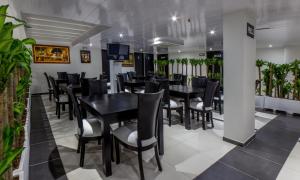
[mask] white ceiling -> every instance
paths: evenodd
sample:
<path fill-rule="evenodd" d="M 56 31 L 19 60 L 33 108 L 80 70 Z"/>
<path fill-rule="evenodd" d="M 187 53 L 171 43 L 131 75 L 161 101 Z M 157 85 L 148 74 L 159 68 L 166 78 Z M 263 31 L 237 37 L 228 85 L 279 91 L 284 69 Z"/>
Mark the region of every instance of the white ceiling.
<path fill-rule="evenodd" d="M 90 39 L 91 42 L 106 44 L 108 42 L 121 42 L 131 44 L 137 50 L 152 51 L 152 47 L 149 44 L 149 40 L 158 37 L 167 37 L 184 40 L 184 45 L 173 48 L 172 51 L 197 51 L 212 48 L 215 50 L 222 48 L 222 18 L 223 14 L 244 9 L 251 9 L 256 14 L 258 27 L 270 27 L 271 29 L 257 31 L 257 47 L 266 47 L 271 44 L 275 47 L 293 45 L 300 45 L 300 37 L 298 33 L 300 29 L 300 0 L 15 0 L 16 5 L 23 13 L 62 18 L 89 23 L 112 27 Z M 173 15 L 179 16 L 177 22 L 172 22 L 171 17 Z M 213 29 L 217 32 L 213 37 L 208 32 Z M 123 38 L 118 37 L 120 33 L 124 34 Z"/>

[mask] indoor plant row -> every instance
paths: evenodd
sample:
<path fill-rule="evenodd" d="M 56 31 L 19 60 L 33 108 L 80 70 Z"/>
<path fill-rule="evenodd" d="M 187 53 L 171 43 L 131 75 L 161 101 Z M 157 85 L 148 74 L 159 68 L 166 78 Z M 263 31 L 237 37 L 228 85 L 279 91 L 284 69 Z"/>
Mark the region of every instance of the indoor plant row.
<path fill-rule="evenodd" d="M 32 52 L 27 46 L 35 43 L 34 39 L 24 39 L 22 40 L 13 38 L 13 33 L 14 29 L 25 25 L 25 22 L 7 14 L 8 5 L 0 6 L 0 140 L 0 179 L 4 179 L 6 180 L 13 179 L 12 175 L 13 167 L 17 168 L 19 161 L 18 157 L 23 152 L 24 134 L 24 127 L 26 116 L 25 108 L 27 103 L 28 91 L 31 81 L 31 70 L 30 66 L 32 58 Z"/>

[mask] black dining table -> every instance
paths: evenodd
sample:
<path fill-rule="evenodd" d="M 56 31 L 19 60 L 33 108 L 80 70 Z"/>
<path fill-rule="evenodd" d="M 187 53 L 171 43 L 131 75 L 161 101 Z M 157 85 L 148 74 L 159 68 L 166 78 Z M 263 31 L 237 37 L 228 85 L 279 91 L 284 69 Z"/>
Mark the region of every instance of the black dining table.
<path fill-rule="evenodd" d="M 189 109 L 190 103 L 190 99 L 193 98 L 200 96 L 203 97 L 203 96 L 205 89 L 203 88 L 199 88 L 190 86 L 180 85 L 171 85 L 170 87 L 169 85 L 169 90 L 170 96 L 172 96 L 182 98 L 184 99 L 185 115 L 184 118 L 185 128 L 189 130 L 191 129 L 190 113 Z"/>
<path fill-rule="evenodd" d="M 98 118 L 103 126 L 103 145 L 102 156 L 104 172 L 106 176 L 110 176 L 112 174 L 111 163 L 111 154 L 112 142 L 110 130 L 111 130 L 110 124 L 115 123 L 120 121 L 124 121 L 137 118 L 138 108 L 138 95 L 130 93 L 120 93 L 116 94 L 106 94 L 101 96 L 97 95 L 93 96 L 78 97 L 84 114 L 88 111 L 92 114 Z M 159 151 L 160 155 L 164 155 L 163 130 L 163 115 L 161 107 L 159 112 L 158 127 L 158 137 Z"/>
<path fill-rule="evenodd" d="M 134 79 L 130 80 L 124 81 L 124 85 L 128 87 L 130 87 L 130 91 L 133 93 L 136 87 L 141 87 L 145 86 L 145 81 L 143 80 L 139 80 Z"/>

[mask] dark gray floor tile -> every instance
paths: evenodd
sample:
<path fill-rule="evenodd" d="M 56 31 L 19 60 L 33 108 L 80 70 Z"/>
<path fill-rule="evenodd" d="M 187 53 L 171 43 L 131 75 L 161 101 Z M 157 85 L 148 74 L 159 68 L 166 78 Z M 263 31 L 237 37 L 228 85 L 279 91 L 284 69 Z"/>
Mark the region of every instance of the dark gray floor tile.
<path fill-rule="evenodd" d="M 29 172 L 29 180 L 68 180 L 65 174 L 65 171 L 61 160 L 56 160 L 52 161 L 34 166 L 31 166 Z"/>
<path fill-rule="evenodd" d="M 46 129 L 35 130 L 37 131 L 32 131 L 30 135 L 30 143 L 33 144 L 39 143 L 51 140 L 54 140 L 54 137 L 50 128 L 44 128 Z"/>
<path fill-rule="evenodd" d="M 246 146 L 244 147 L 238 148 L 241 150 L 247 152 L 251 154 L 254 154 L 261 157 L 268 159 L 277 163 L 283 165 L 287 158 L 289 154 L 289 151 L 284 150 L 271 145 L 266 142 L 260 140 L 259 137 L 256 137 L 256 139 Z"/>
<path fill-rule="evenodd" d="M 32 165 L 49 161 L 60 158 L 59 153 L 56 146 L 54 139 L 53 141 L 50 141 L 37 144 L 30 147 L 30 160 L 29 164 Z"/>
<path fill-rule="evenodd" d="M 252 155 L 243 151 L 237 150 L 239 149 L 234 149 L 227 154 L 222 158 L 219 160 L 223 163 L 238 169 L 243 172 L 259 179 L 266 180 L 275 180 L 282 166 L 265 159 L 259 157 L 254 155 Z"/>
<path fill-rule="evenodd" d="M 255 178 L 241 172 L 229 166 L 219 162 L 217 162 L 208 169 L 203 173 L 194 179 L 197 180 L 254 180 Z"/>

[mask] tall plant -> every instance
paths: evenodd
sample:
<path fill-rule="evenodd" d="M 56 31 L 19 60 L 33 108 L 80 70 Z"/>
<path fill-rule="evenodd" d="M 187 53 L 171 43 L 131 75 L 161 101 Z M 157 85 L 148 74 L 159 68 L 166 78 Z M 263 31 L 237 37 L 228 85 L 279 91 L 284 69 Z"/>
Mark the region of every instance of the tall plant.
<path fill-rule="evenodd" d="M 263 79 L 266 89 L 265 91 L 267 96 L 272 96 L 273 92 L 273 90 L 275 82 L 273 76 L 274 76 L 274 72 L 275 64 L 274 64 L 270 62 L 268 62 L 267 65 L 267 67 L 262 71 L 264 75 L 264 78 Z"/>
<path fill-rule="evenodd" d="M 174 59 L 170 59 L 169 62 L 170 65 L 171 63 L 171 70 L 173 71 L 171 71 L 173 76 L 174 72 L 174 68 L 175 60 Z"/>
<path fill-rule="evenodd" d="M 36 42 L 32 39 L 25 39 L 21 40 L 13 38 L 13 30 L 16 28 L 25 24 L 24 22 L 14 17 L 7 15 L 8 5 L 0 6 L 0 134 L 1 138 L 0 155 L 0 179 L 12 179 L 11 174 L 4 173 L 9 170 L 15 158 L 19 156 L 23 149 L 22 144 L 16 143 L 22 128 L 20 120 L 24 111 L 25 105 L 23 105 L 25 91 L 21 87 L 21 83 L 25 87 L 29 86 L 31 70 L 30 71 L 31 55 L 31 51 L 25 46 L 34 44 Z M 17 24 L 7 21 L 7 18 L 12 18 L 17 21 Z M 18 83 L 17 87 L 14 86 Z"/>
<path fill-rule="evenodd" d="M 181 61 L 182 62 L 182 65 L 185 65 L 185 68 L 186 68 L 186 76 L 188 76 L 188 71 L 187 70 L 188 69 L 188 59 L 187 58 L 183 58 Z M 183 72 L 183 71 L 182 71 Z M 183 74 L 183 73 L 182 74 Z"/>
<path fill-rule="evenodd" d="M 189 61 L 191 65 L 191 72 L 192 70 L 191 74 L 192 78 L 194 75 L 194 66 L 196 70 L 197 60 L 192 58 L 193 59 L 189 59 Z"/>
<path fill-rule="evenodd" d="M 285 95 L 283 91 L 284 86 L 287 82 L 286 78 L 288 74 L 290 66 L 289 64 L 283 64 L 279 65 L 275 65 L 274 68 L 274 73 L 276 88 L 277 97 L 282 98 L 284 98 Z"/>
<path fill-rule="evenodd" d="M 299 78 L 300 74 L 300 60 L 297 60 L 297 59 L 291 63 L 290 66 L 291 66 L 290 69 L 294 77 L 293 82 L 293 99 L 296 99 L 297 97 L 297 83 L 300 77 Z"/>
<path fill-rule="evenodd" d="M 258 77 L 259 83 L 258 90 L 258 94 L 261 95 L 262 88 L 260 87 L 262 87 L 261 80 L 262 82 L 261 72 L 262 74 L 261 69 L 262 67 L 265 63 L 265 61 L 259 59 L 257 60 L 256 61 L 256 66 L 258 69 Z"/>
<path fill-rule="evenodd" d="M 181 63 L 181 59 L 177 58 L 176 60 L 177 68 L 177 74 L 179 74 L 179 66 Z"/>

